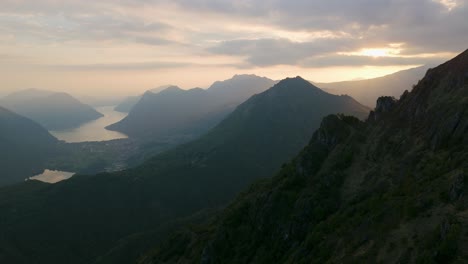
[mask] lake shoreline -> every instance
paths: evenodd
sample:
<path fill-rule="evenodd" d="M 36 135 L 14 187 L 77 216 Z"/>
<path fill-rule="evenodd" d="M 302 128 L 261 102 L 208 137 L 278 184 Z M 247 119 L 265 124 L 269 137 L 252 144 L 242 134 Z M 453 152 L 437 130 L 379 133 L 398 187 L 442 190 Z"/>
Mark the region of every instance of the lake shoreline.
<path fill-rule="evenodd" d="M 49 131 L 51 134 L 61 141 L 68 143 L 95 142 L 113 140 L 118 139 L 125 139 L 129 137 L 121 132 L 107 130 L 106 127 L 119 121 L 126 117 L 127 113 L 118 112 L 114 110 L 114 106 L 105 106 L 96 108 L 97 111 L 103 114 L 103 117 L 97 119 L 86 123 L 76 128 L 72 129 L 63 130 L 55 131 Z"/>

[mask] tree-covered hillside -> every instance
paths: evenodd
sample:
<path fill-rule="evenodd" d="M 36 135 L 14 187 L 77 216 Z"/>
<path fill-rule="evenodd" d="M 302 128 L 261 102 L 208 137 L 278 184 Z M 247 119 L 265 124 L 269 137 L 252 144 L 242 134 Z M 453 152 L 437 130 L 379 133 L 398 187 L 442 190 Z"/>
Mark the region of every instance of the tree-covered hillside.
<path fill-rule="evenodd" d="M 429 71 L 411 92 L 405 92 L 398 101 L 390 97 L 383 97 L 378 100 L 376 109 L 365 123 L 349 116 L 333 115 L 324 119 L 319 130 L 315 132 L 309 145 L 291 162 L 284 166 L 275 177 L 255 183 L 221 213 L 204 224 L 192 225 L 177 233 L 141 259 L 141 263 L 388 263 L 466 263 L 468 259 L 468 222 L 467 218 L 468 206 L 466 177 L 468 168 L 468 50 L 449 62 Z"/>

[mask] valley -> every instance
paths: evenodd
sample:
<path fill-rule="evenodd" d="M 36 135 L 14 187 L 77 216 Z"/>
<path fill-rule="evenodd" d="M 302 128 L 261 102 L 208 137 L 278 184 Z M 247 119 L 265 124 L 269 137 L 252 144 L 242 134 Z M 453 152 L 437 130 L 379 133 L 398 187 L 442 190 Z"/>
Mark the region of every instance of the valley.
<path fill-rule="evenodd" d="M 259 1 L 179 0 L 134 1 L 14 0 L 0 3 L 0 264 L 414 264 L 468 264 L 468 12 L 468 0 Z"/>

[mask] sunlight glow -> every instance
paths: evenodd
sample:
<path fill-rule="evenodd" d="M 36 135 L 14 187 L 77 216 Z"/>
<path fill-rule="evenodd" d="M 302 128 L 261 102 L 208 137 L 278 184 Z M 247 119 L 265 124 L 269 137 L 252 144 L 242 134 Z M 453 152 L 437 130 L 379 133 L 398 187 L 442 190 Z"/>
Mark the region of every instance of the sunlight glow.
<path fill-rule="evenodd" d="M 345 52 L 337 53 L 341 55 L 362 56 L 367 56 L 376 58 L 381 57 L 391 57 L 400 56 L 403 44 L 399 43 L 392 43 L 387 46 L 388 47 L 368 48 L 363 48 L 357 51 L 351 52 Z"/>
<path fill-rule="evenodd" d="M 458 5 L 456 0 L 435 0 L 435 2 L 437 2 L 443 5 L 447 8 L 448 11 L 450 11 L 455 8 L 458 6 L 456 5 Z"/>
<path fill-rule="evenodd" d="M 387 49 L 364 49 L 360 51 L 360 55 L 375 57 L 387 57 L 391 55 L 391 50 Z"/>

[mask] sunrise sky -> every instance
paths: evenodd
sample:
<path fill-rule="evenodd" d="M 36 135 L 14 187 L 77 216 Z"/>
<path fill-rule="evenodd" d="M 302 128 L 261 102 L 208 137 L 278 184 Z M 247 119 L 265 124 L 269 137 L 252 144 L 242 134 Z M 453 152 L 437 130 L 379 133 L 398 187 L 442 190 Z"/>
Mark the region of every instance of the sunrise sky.
<path fill-rule="evenodd" d="M 325 1 L 303 0 L 240 0 L 234 1 L 216 0 L 97 0 L 93 1 L 75 0 L 0 0 L 0 96 L 25 87 L 67 91 L 73 94 L 106 95 L 133 95 L 164 84 L 176 84 L 183 88 L 206 87 L 215 81 L 230 78 L 233 74 L 251 73 L 275 79 L 299 75 L 312 81 L 328 82 L 376 77 L 404 69 L 426 64 L 435 65 L 466 49 L 468 45 L 468 0 L 329 0 Z"/>

